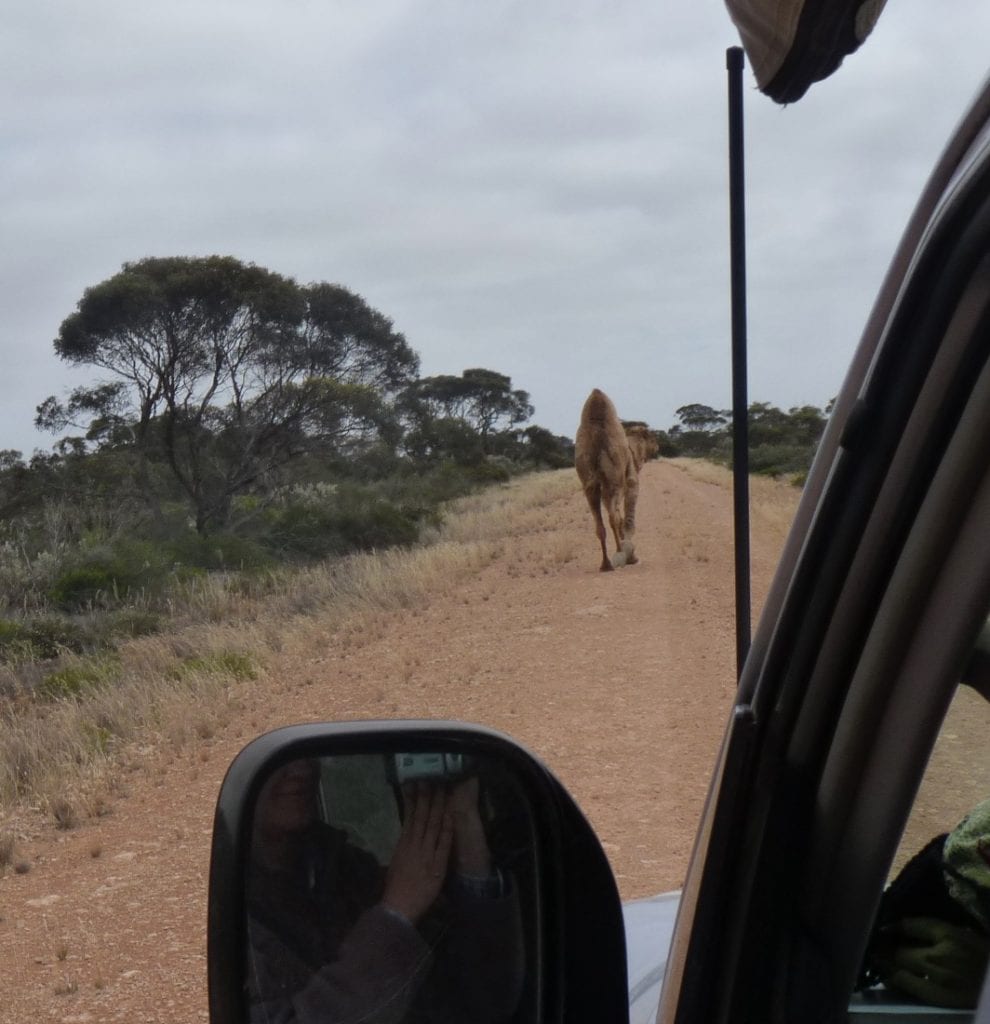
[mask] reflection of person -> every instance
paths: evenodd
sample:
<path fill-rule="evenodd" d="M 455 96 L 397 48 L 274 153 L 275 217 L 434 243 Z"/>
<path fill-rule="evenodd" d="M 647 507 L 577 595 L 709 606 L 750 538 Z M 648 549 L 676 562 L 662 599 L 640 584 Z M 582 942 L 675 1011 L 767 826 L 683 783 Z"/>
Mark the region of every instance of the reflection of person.
<path fill-rule="evenodd" d="M 510 1018 L 518 1002 L 523 971 L 518 899 L 510 884 L 494 869 L 478 806 L 478 779 L 469 778 L 448 788 L 420 782 L 403 788 L 405 818 L 389 866 L 383 870 L 371 855 L 350 843 L 344 833 L 317 819 L 317 762 L 302 759 L 277 770 L 264 784 L 256 807 L 248 882 L 248 996 L 251 1024 L 306 1024 L 359 1021 L 371 1024 L 407 1022 L 495 1022 Z"/>

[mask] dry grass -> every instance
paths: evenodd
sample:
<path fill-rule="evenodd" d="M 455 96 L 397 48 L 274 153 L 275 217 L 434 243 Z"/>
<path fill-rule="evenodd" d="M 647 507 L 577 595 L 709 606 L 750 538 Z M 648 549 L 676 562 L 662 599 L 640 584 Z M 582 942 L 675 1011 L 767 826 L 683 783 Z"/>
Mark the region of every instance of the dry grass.
<path fill-rule="evenodd" d="M 79 811 L 71 799 L 64 797 L 56 797 L 49 802 L 49 811 L 55 822 L 57 829 L 64 831 L 69 831 L 78 827 L 80 823 Z"/>
<path fill-rule="evenodd" d="M 759 519 L 775 533 L 787 532 L 792 522 L 802 491 L 788 479 L 752 475 L 749 479 L 750 501 L 750 515 Z M 667 462 L 693 478 L 712 485 L 731 490 L 733 481 L 731 468 L 699 459 L 679 458 Z"/>
<path fill-rule="evenodd" d="M 0 877 L 14 863 L 15 845 L 14 836 L 4 834 L 0 836 Z"/>
<path fill-rule="evenodd" d="M 579 486 L 573 469 L 561 469 L 522 477 L 505 486 L 460 500 L 452 506 L 450 518 L 440 533 L 446 542 L 461 544 L 472 542 L 488 544 L 531 532 L 543 523 L 546 507 L 565 497 L 572 498 Z"/>
<path fill-rule="evenodd" d="M 0 702 L 0 812 L 31 805 L 45 807 L 58 828 L 75 828 L 82 819 L 111 812 L 111 794 L 135 750 L 178 750 L 200 745 L 226 723 L 254 678 L 263 679 L 270 654 L 288 643 L 325 643 L 328 628 L 342 645 L 387 629 L 387 614 L 400 610 L 415 614 L 429 603 L 431 595 L 480 570 L 503 552 L 505 539 L 547 528 L 547 507 L 576 489 L 573 471 L 563 470 L 529 476 L 451 505 L 444 526 L 419 547 L 356 556 L 295 572 L 274 574 L 247 583 L 215 577 L 197 581 L 183 599 L 180 622 L 174 632 L 133 639 L 121 645 L 110 672 L 97 671 L 82 658 L 70 661 L 49 691 L 56 699 Z M 565 563 L 576 553 L 559 545 L 543 557 Z"/>
<path fill-rule="evenodd" d="M 126 770 L 153 752 L 199 748 L 234 716 L 257 681 L 264 682 L 271 655 L 287 647 L 325 651 L 329 636 L 342 652 L 386 632 L 393 612 L 418 615 L 438 593 L 512 551 L 505 564 L 508 575 L 543 574 L 580 556 L 580 534 L 562 539 L 557 527 L 561 500 L 573 503 L 578 484 L 573 468 L 530 475 L 451 504 L 443 526 L 416 548 L 359 555 L 294 572 L 282 572 L 246 580 L 216 576 L 195 580 L 177 612 L 175 631 L 129 640 L 120 646 L 111 671 L 97 672 L 89 684 L 84 661 L 63 679 L 83 681 L 79 691 L 46 701 L 0 701 L 0 812 L 29 807 L 44 807 L 58 827 L 71 828 L 85 819 L 110 813 Z M 783 481 L 751 479 L 752 514 L 787 529 L 800 492 Z M 700 460 L 677 459 L 671 465 L 714 486 L 731 487 L 729 470 Z M 701 562 L 709 556 L 701 541 L 691 555 Z M 405 671 L 412 677 L 418 666 L 408 665 Z"/>

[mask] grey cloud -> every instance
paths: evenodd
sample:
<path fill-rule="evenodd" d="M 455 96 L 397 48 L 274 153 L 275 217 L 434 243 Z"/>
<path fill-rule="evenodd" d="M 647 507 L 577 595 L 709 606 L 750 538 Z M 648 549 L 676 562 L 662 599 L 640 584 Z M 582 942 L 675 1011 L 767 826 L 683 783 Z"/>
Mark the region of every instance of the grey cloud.
<path fill-rule="evenodd" d="M 57 362 L 50 341 L 87 286 L 146 255 L 229 253 L 301 279 L 339 281 L 391 316 L 433 374 L 490 364 L 532 394 L 539 424 L 570 434 L 585 393 L 596 384 L 612 393 L 622 412 L 667 427 L 677 406 L 692 401 L 728 405 L 728 283 L 724 49 L 736 41 L 720 4 L 642 4 L 639 0 L 464 3 L 405 0 L 230 0 L 153 5 L 97 0 L 83 8 L 42 0 L 10 12 L 1 44 L 0 85 L 9 101 L 0 142 L 0 264 L 5 314 L 0 343 L 5 362 L 1 448 L 51 443 L 29 427 L 38 400 L 83 382 L 83 374 Z M 934 16 L 924 0 L 903 0 L 889 7 L 865 47 L 799 103 L 783 110 L 746 88 L 752 397 L 782 405 L 824 404 L 833 394 L 917 191 L 984 68 L 990 13 L 979 0 L 959 0 L 952 19 Z"/>

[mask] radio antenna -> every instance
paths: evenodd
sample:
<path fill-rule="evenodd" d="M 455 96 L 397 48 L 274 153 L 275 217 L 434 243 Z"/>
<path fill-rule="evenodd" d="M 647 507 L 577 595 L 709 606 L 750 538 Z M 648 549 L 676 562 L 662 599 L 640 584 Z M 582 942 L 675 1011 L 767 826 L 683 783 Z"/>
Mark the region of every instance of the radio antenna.
<path fill-rule="evenodd" d="M 751 623 L 748 426 L 745 202 L 743 108 L 742 86 L 744 55 L 742 47 L 731 47 L 727 50 L 729 146 L 731 310 L 733 481 L 736 638 L 737 680 L 741 675 L 751 641 Z"/>

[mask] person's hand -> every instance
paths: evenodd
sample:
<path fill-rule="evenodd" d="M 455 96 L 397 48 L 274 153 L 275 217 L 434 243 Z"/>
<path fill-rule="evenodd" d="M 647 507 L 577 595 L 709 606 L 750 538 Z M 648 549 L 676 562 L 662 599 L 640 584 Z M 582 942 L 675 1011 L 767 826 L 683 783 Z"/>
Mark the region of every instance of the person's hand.
<path fill-rule="evenodd" d="M 927 1004 L 956 1008 L 971 1008 L 976 1006 L 990 951 L 990 939 L 976 930 L 925 916 L 902 919 L 884 937 L 892 941 L 878 968 L 881 979 L 886 986 L 908 994 Z"/>
<path fill-rule="evenodd" d="M 420 782 L 403 787 L 405 820 L 386 874 L 383 904 L 399 912 L 415 924 L 435 901 L 443 885 L 447 871 L 453 837 L 452 817 L 447 809 L 447 796 L 441 787 Z"/>
<path fill-rule="evenodd" d="M 448 796 L 448 807 L 453 823 L 455 868 L 460 874 L 477 878 L 487 878 L 491 873 L 491 855 L 481 818 L 478 804 L 479 796 L 479 782 L 477 776 L 471 776 L 452 786 Z"/>

